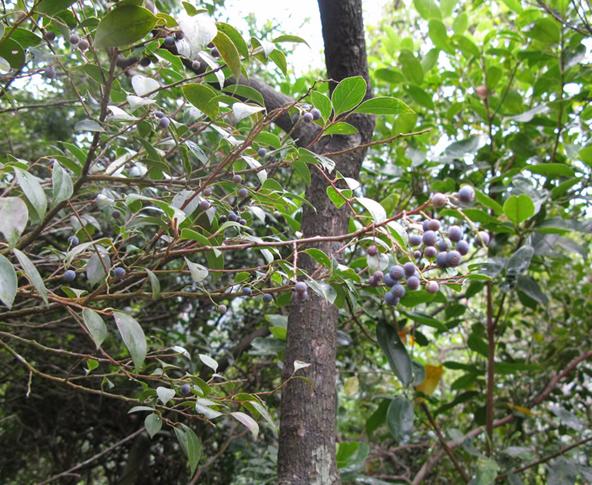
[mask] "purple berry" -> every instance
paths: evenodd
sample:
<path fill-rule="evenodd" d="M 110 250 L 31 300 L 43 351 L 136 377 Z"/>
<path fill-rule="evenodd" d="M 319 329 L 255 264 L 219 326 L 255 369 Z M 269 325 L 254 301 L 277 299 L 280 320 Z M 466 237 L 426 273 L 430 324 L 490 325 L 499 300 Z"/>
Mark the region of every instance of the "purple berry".
<path fill-rule="evenodd" d="M 242 218 L 240 218 L 238 222 L 240 222 L 238 223 L 244 226 L 248 224 L 247 223 L 246 219 Z"/>
<path fill-rule="evenodd" d="M 412 246 L 418 246 L 420 245 L 422 241 L 422 237 L 419 235 L 415 234 L 411 234 L 409 237 L 409 244 Z"/>
<path fill-rule="evenodd" d="M 155 111 L 154 112 L 154 116 L 159 119 L 161 119 L 166 115 L 161 111 L 157 111 L 159 110 Z"/>
<path fill-rule="evenodd" d="M 126 274 L 126 270 L 122 267 L 117 267 L 113 269 L 113 276 L 118 279 L 120 279 L 124 278 Z"/>
<path fill-rule="evenodd" d="M 112 216 L 114 219 L 118 219 L 121 218 L 121 214 L 118 210 L 114 210 L 113 212 L 112 210 Z"/>
<path fill-rule="evenodd" d="M 420 259 L 422 257 L 422 253 L 421 250 L 415 250 L 413 254 L 416 259 Z"/>
<path fill-rule="evenodd" d="M 266 156 L 267 152 L 267 150 L 265 148 L 261 147 L 257 150 L 258 156 L 262 158 Z"/>
<path fill-rule="evenodd" d="M 69 270 L 71 269 L 67 270 L 66 270 L 63 275 L 62 278 L 63 281 L 69 283 L 74 281 L 76 277 L 76 272 L 73 270 Z"/>
<path fill-rule="evenodd" d="M 69 38 L 69 42 L 74 45 L 78 44 L 80 41 L 80 40 L 79 36 L 75 34 L 71 34 Z"/>
<path fill-rule="evenodd" d="M 169 48 L 174 46 L 175 44 L 175 40 L 174 36 L 170 35 L 168 36 L 166 36 L 164 40 L 164 45 Z"/>
<path fill-rule="evenodd" d="M 222 304 L 218 306 L 218 311 L 221 313 L 226 313 L 227 309 L 227 306 Z"/>
<path fill-rule="evenodd" d="M 305 301 L 309 299 L 309 295 L 307 290 L 301 293 L 297 292 L 296 292 L 294 296 L 294 301 L 297 302 L 301 302 Z"/>
<path fill-rule="evenodd" d="M 273 296 L 270 294 L 267 293 L 263 295 L 263 302 L 266 303 L 271 303 L 273 300 Z"/>
<path fill-rule="evenodd" d="M 432 206 L 435 208 L 441 208 L 445 206 L 447 204 L 448 200 L 447 196 L 441 193 L 436 193 L 432 195 L 431 200 Z"/>
<path fill-rule="evenodd" d="M 201 65 L 200 61 L 196 60 L 195 60 L 191 62 L 191 67 L 193 71 L 199 71 Z"/>
<path fill-rule="evenodd" d="M 469 244 L 466 241 L 462 240 L 458 242 L 456 246 L 456 250 L 463 256 L 467 254 L 468 254 L 470 248 Z"/>
<path fill-rule="evenodd" d="M 449 228 L 448 232 L 448 236 L 451 241 L 456 242 L 460 241 L 461 240 L 463 236 L 463 232 L 461 228 L 456 225 L 454 225 Z"/>
<path fill-rule="evenodd" d="M 217 48 L 215 47 L 213 47 L 210 51 L 211 56 L 216 58 L 220 57 L 220 54 Z"/>
<path fill-rule="evenodd" d="M 313 115 L 309 112 L 303 114 L 303 120 L 305 123 L 309 123 L 313 121 Z"/>
<path fill-rule="evenodd" d="M 422 227 L 424 232 L 430 230 L 429 227 L 429 219 L 427 219 L 422 222 Z"/>
<path fill-rule="evenodd" d="M 44 76 L 48 79 L 52 79 L 56 78 L 57 74 L 54 67 L 52 66 L 48 66 L 44 71 Z"/>
<path fill-rule="evenodd" d="M 389 273 L 390 277 L 394 280 L 399 280 L 404 277 L 405 273 L 405 271 L 403 267 L 399 265 L 394 265 L 389 269 Z"/>
<path fill-rule="evenodd" d="M 367 254 L 372 257 L 376 256 L 378 253 L 378 249 L 376 245 L 372 245 L 367 248 Z"/>
<path fill-rule="evenodd" d="M 211 207 L 211 203 L 207 200 L 204 199 L 200 201 L 199 205 L 200 209 L 204 211 L 209 209 Z"/>
<path fill-rule="evenodd" d="M 299 281 L 294 285 L 294 289 L 297 293 L 302 294 L 308 290 L 307 285 L 303 282 Z"/>
<path fill-rule="evenodd" d="M 86 51 L 90 46 L 89 42 L 85 39 L 82 39 L 78 42 L 77 47 L 82 51 Z"/>
<path fill-rule="evenodd" d="M 228 215 L 228 220 L 232 222 L 238 222 L 239 218 L 239 217 L 234 211 L 230 211 Z"/>
<path fill-rule="evenodd" d="M 245 188 L 241 188 L 238 192 L 239 197 L 244 198 L 248 197 L 249 193 L 247 189 Z"/>
<path fill-rule="evenodd" d="M 384 296 L 384 301 L 389 305 L 396 305 L 398 302 L 398 298 L 390 291 L 388 291 Z"/>
<path fill-rule="evenodd" d="M 213 188 L 210 186 L 203 188 L 203 195 L 207 197 L 211 196 L 213 193 Z"/>
<path fill-rule="evenodd" d="M 237 184 L 241 182 L 242 181 L 242 177 L 238 174 L 234 174 L 232 178 L 232 181 Z"/>
<path fill-rule="evenodd" d="M 167 117 L 162 117 L 159 122 L 159 127 L 162 129 L 166 129 L 169 127 L 170 123 L 170 119 Z"/>
<path fill-rule="evenodd" d="M 175 32 L 175 38 L 178 40 L 180 40 L 184 38 L 184 34 L 181 30 Z"/>
<path fill-rule="evenodd" d="M 381 271 L 379 270 L 375 272 L 373 276 L 378 280 L 381 281 L 383 279 L 384 275 L 385 274 Z"/>
<path fill-rule="evenodd" d="M 420 281 L 418 277 L 416 276 L 410 276 L 407 280 L 407 286 L 412 290 L 416 290 L 418 289 L 420 285 Z"/>
<path fill-rule="evenodd" d="M 461 262 L 462 258 L 460 253 L 456 250 L 452 250 L 447 253 L 446 260 L 446 262 L 447 266 L 454 267 L 458 266 Z"/>
<path fill-rule="evenodd" d="M 485 247 L 489 245 L 490 241 L 490 237 L 488 233 L 484 231 L 480 231 L 477 236 L 476 241 L 479 245 L 485 246 Z"/>
<path fill-rule="evenodd" d="M 448 242 L 447 244 L 446 240 L 443 239 L 439 241 L 438 242 L 438 249 L 441 251 L 446 251 L 448 248 Z"/>
<path fill-rule="evenodd" d="M 245 296 L 251 296 L 252 294 L 252 289 L 249 287 L 244 287 L 242 290 L 242 294 Z"/>
<path fill-rule="evenodd" d="M 414 275 L 416 271 L 416 267 L 414 263 L 410 262 L 408 262 L 403 265 L 404 272 L 406 276 L 410 277 Z"/>
<path fill-rule="evenodd" d="M 186 396 L 190 394 L 191 392 L 191 386 L 188 384 L 183 384 L 180 390 L 182 395 Z"/>
<path fill-rule="evenodd" d="M 426 291 L 429 293 L 437 293 L 439 290 L 439 286 L 438 282 L 434 281 L 429 281 L 426 285 Z"/>
<path fill-rule="evenodd" d="M 461 202 L 466 203 L 470 203 L 474 201 L 475 197 L 475 193 L 474 189 L 470 186 L 462 186 L 458 192 L 458 197 Z"/>
<path fill-rule="evenodd" d="M 436 244 L 437 240 L 437 235 L 433 230 L 429 230 L 424 233 L 424 234 L 422 239 L 424 244 L 427 246 L 433 246 Z"/>
<path fill-rule="evenodd" d="M 447 253 L 443 251 L 437 254 L 436 259 L 436 263 L 438 267 L 442 268 L 446 268 L 447 266 Z"/>
<path fill-rule="evenodd" d="M 436 248 L 432 246 L 429 246 L 425 248 L 424 252 L 424 256 L 427 258 L 434 258 L 437 254 L 437 250 Z"/>
<path fill-rule="evenodd" d="M 68 237 L 68 244 L 72 247 L 77 246 L 80 242 L 78 237 L 74 235 L 72 235 Z"/>
<path fill-rule="evenodd" d="M 51 42 L 56 39 L 56 35 L 54 32 L 50 31 L 46 31 L 43 36 L 46 41 Z"/>
<path fill-rule="evenodd" d="M 405 288 L 400 284 L 398 283 L 392 287 L 391 291 L 393 295 L 400 299 L 401 298 L 403 298 L 406 292 Z"/>
<path fill-rule="evenodd" d="M 316 109 L 318 108 L 313 108 L 310 112 L 313 118 L 313 120 L 319 120 L 321 117 L 322 116 L 320 110 Z"/>
<path fill-rule="evenodd" d="M 432 231 L 439 231 L 440 229 L 440 222 L 436 219 L 429 219 L 427 225 L 428 229 Z"/>
<path fill-rule="evenodd" d="M 390 273 L 388 273 L 383 276 L 383 280 L 386 286 L 390 287 L 394 286 L 396 282 L 394 278 L 393 279 Z"/>

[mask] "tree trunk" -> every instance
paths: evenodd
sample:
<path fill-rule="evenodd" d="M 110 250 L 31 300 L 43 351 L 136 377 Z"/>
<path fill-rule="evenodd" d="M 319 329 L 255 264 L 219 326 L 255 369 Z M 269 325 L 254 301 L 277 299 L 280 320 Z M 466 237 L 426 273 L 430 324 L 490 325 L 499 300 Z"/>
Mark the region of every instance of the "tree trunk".
<path fill-rule="evenodd" d="M 282 391 L 278 466 L 279 484 L 284 485 L 320 485 L 340 483 L 335 460 L 336 430 L 336 332 L 339 309 L 311 291 L 309 300 L 293 304 L 289 314 L 287 344 L 284 365 L 284 378 L 290 377 L 295 359 L 312 365 L 298 373 L 309 378 L 291 380 Z M 363 75 L 368 82 L 368 75 L 361 0 L 319 0 L 325 48 L 325 58 L 328 77 L 336 82 L 348 76 Z M 311 184 L 307 190 L 307 199 L 316 207 L 304 206 L 302 220 L 302 230 L 305 238 L 316 235 L 338 235 L 346 232 L 349 213 L 346 208 L 336 209 L 326 195 L 326 180 L 313 170 Z M 335 151 L 369 141 L 372 135 L 374 124 L 373 117 L 358 115 L 347 118 L 349 122 L 358 128 L 360 135 L 325 137 L 312 148 L 317 153 Z M 334 158 L 337 170 L 346 177 L 357 178 L 367 150 L 361 149 Z M 309 275 L 317 268 L 315 262 L 300 252 L 299 259 L 300 267 Z M 332 258 L 340 244 L 322 243 L 314 245 Z"/>

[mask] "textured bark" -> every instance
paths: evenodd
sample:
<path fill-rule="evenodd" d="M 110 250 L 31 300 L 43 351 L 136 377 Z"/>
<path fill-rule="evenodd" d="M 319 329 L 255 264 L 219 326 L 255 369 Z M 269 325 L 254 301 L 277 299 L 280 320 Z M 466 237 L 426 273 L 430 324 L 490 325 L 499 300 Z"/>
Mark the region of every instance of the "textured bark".
<path fill-rule="evenodd" d="M 288 382 L 282 394 L 278 465 L 279 483 L 283 485 L 322 485 L 340 483 L 335 461 L 336 429 L 336 331 L 338 319 L 338 308 L 310 291 L 310 300 L 294 304 L 290 310 L 284 372 L 285 379 L 292 373 L 294 360 L 301 360 L 312 365 L 299 373 L 307 377 L 307 381 L 298 379 Z M 325 47 L 325 57 L 328 77 L 336 82 L 348 76 L 361 75 L 368 78 L 361 0 L 319 0 Z M 301 228 L 305 236 L 342 234 L 347 230 L 348 210 L 335 208 L 326 195 L 326 180 L 313 170 L 311 184 L 307 190 L 307 198 L 316 207 L 304 206 Z M 347 119 L 359 129 L 359 135 L 324 138 L 312 148 L 319 153 L 341 150 L 370 140 L 374 125 L 372 117 L 359 115 Z M 366 150 L 356 150 L 334 158 L 337 168 L 344 176 L 357 178 Z M 317 268 L 315 262 L 301 253 L 300 266 L 308 275 Z M 331 257 L 340 244 L 325 243 L 315 245 Z"/>

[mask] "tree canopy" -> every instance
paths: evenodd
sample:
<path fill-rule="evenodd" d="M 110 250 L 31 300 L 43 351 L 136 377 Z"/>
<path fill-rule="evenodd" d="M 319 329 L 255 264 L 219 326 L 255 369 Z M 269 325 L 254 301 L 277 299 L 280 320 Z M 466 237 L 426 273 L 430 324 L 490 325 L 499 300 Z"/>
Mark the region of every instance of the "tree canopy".
<path fill-rule="evenodd" d="M 524 1 L 418 0 L 387 5 L 380 25 L 363 28 L 361 0 L 319 0 L 327 69 L 296 76 L 289 66 L 294 45 L 307 43 L 292 25 L 267 25 L 244 32 L 227 22 L 225 2 L 19 0 L 0 5 L 0 408 L 0 474 L 3 483 L 181 483 L 244 484 L 349 483 L 584 484 L 592 481 L 590 416 L 592 339 L 591 205 L 592 153 L 592 17 L 588 1 Z"/>

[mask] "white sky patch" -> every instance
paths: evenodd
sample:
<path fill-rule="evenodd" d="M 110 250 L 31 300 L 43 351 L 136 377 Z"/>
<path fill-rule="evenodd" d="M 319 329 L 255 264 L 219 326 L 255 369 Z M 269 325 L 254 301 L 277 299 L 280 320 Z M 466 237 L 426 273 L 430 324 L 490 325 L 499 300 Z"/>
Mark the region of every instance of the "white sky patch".
<path fill-rule="evenodd" d="M 305 39 L 311 47 L 302 44 L 298 45 L 288 60 L 288 64 L 297 75 L 304 73 L 311 69 L 324 68 L 323 43 L 320 17 L 317 0 L 300 0 L 296 2 L 283 0 L 228 0 L 222 16 L 227 16 L 230 24 L 236 27 L 246 36 L 248 30 L 246 18 L 250 14 L 254 15 L 259 27 L 270 21 L 279 28 L 280 33 L 297 35 Z M 383 17 L 384 8 L 389 0 L 363 0 L 364 18 L 365 27 L 377 25 Z"/>

